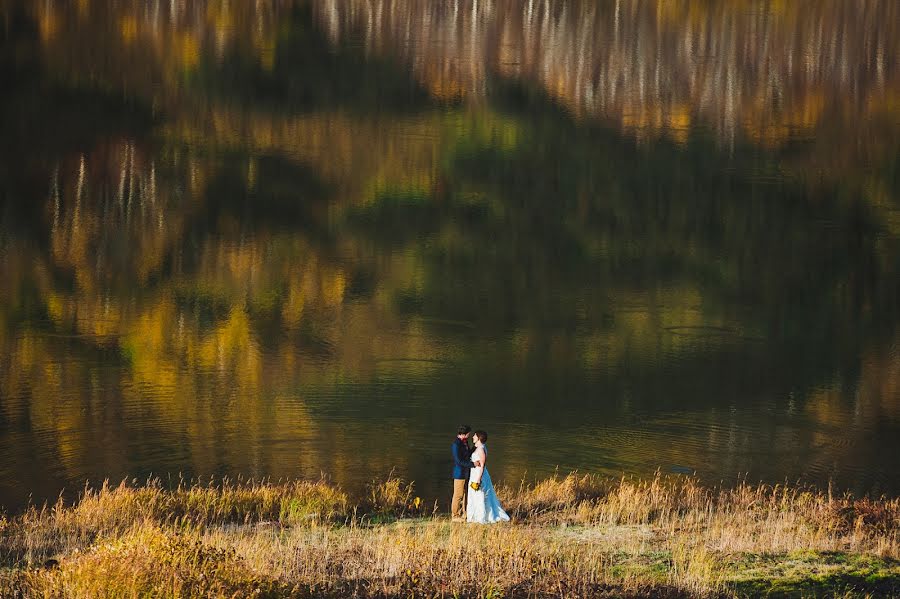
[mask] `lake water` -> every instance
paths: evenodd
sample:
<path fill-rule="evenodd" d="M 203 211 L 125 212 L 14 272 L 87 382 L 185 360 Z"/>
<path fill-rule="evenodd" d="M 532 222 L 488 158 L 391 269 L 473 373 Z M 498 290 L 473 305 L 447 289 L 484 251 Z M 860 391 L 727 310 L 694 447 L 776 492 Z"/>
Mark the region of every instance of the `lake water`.
<path fill-rule="evenodd" d="M 860 493 L 900 494 L 900 3 L 895 0 L 704 1 L 700 0 L 256 0 L 0 1 L 0 504 L 13 511 L 100 480 L 150 476 L 328 477 L 354 491 L 394 470 L 428 499 L 449 499 L 450 442 L 460 422 L 490 431 L 493 478 L 507 484 L 573 469 L 617 476 L 694 472 L 707 483 L 796 481 Z"/>

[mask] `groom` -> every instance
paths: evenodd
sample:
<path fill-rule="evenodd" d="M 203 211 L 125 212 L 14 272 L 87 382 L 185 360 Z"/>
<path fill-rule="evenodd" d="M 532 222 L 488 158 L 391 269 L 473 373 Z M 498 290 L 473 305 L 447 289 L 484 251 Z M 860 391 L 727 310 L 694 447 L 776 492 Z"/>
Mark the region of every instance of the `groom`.
<path fill-rule="evenodd" d="M 452 449 L 454 464 L 453 472 L 454 486 L 451 508 L 452 521 L 459 522 L 465 521 L 466 513 L 465 502 L 468 482 L 471 466 L 471 451 L 468 442 L 471 431 L 470 425 L 463 425 L 457 428 L 457 435 L 453 442 Z"/>

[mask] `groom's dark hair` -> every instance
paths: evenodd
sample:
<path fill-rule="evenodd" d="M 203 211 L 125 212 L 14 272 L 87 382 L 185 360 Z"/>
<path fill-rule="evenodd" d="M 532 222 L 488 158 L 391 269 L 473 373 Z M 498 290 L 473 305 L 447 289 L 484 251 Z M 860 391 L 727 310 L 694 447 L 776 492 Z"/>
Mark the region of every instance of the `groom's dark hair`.
<path fill-rule="evenodd" d="M 471 432 L 471 427 L 468 425 L 462 425 L 458 427 L 457 432 L 458 435 L 462 435 L 467 434 Z"/>

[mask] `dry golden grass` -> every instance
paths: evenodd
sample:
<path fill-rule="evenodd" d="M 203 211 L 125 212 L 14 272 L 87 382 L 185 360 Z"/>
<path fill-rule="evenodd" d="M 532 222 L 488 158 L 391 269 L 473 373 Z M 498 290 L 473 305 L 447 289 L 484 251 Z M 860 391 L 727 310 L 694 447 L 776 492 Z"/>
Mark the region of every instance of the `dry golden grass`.
<path fill-rule="evenodd" d="M 374 485 L 357 504 L 326 482 L 193 484 L 166 491 L 158 482 L 87 490 L 77 505 L 34 509 L 0 522 L 0 597 L 134 597 L 357 596 L 364 597 L 639 596 L 751 596 L 768 593 L 796 596 L 882 596 L 900 592 L 900 499 L 856 499 L 803 489 L 747 485 L 723 489 L 706 488 L 687 478 L 611 479 L 574 474 L 498 491 L 514 521 L 496 526 L 453 524 L 416 498 L 412 485 L 395 478 Z"/>

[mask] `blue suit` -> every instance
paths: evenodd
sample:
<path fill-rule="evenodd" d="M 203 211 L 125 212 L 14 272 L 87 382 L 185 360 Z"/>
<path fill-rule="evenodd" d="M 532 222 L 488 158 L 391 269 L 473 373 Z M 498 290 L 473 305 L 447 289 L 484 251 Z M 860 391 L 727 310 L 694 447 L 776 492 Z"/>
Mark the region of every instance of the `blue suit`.
<path fill-rule="evenodd" d="M 462 441 L 457 437 L 454 441 L 451 449 L 454 461 L 453 476 L 454 479 L 461 479 L 468 480 L 472 464 L 470 459 L 471 452 L 466 442 Z"/>

